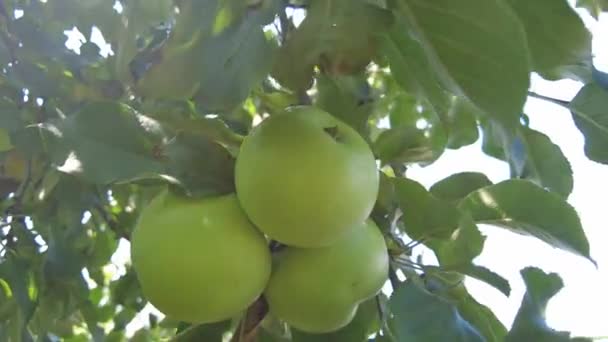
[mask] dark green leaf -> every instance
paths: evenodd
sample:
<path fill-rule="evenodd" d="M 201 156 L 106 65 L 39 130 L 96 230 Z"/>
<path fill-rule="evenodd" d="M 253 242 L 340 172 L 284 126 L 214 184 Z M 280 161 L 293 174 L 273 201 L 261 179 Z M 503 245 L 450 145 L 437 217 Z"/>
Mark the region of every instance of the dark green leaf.
<path fill-rule="evenodd" d="M 425 165 L 432 163 L 443 154 L 447 140 L 446 132 L 440 119 L 427 103 L 413 105 L 407 95 L 398 95 L 394 102 L 390 114 L 392 128 L 381 133 L 376 140 L 373 147 L 376 154 L 384 164 L 394 163 L 401 164 L 409 164 L 418 163 Z"/>
<path fill-rule="evenodd" d="M 121 318 L 119 315 L 114 318 L 115 324 L 122 326 L 126 325 L 139 310 L 143 309 L 145 303 L 142 296 L 141 287 L 135 273 L 132 268 L 128 268 L 127 273 L 117 280 L 111 283 L 110 288 L 111 299 L 112 299 L 114 303 L 119 304 L 127 308 Z"/>
<path fill-rule="evenodd" d="M 411 281 L 407 281 L 395 290 L 391 297 L 389 304 L 393 316 L 389 323 L 398 342 L 419 341 L 431 342 L 458 341 L 466 342 L 484 341 L 484 339 L 476 329 L 460 315 L 455 305 L 427 291 Z"/>
<path fill-rule="evenodd" d="M 464 265 L 456 265 L 445 268 L 451 271 L 456 271 L 463 274 L 484 282 L 492 286 L 501 292 L 506 296 L 510 296 L 511 288 L 509 283 L 506 279 L 487 268 L 482 266 L 476 265 L 471 263 Z"/>
<path fill-rule="evenodd" d="M 592 77 L 594 82 L 603 88 L 607 90 L 608 90 L 608 73 L 598 70 L 594 65 L 592 68 Z"/>
<path fill-rule="evenodd" d="M 479 139 L 479 134 L 477 122 L 477 118 L 479 110 L 472 105 L 469 101 L 462 97 L 454 97 L 450 109 L 447 114 L 445 125 L 448 132 L 448 140 L 447 147 L 451 149 L 457 149 L 474 143 Z"/>
<path fill-rule="evenodd" d="M 389 32 L 382 37 L 382 45 L 383 53 L 387 56 L 390 66 L 392 75 L 400 86 L 407 91 L 416 94 L 428 100 L 437 114 L 442 118 L 446 115 L 449 109 L 449 98 L 428 61 L 419 42 L 408 34 L 404 18 L 399 17 Z"/>
<path fill-rule="evenodd" d="M 428 191 L 437 198 L 444 200 L 458 202 L 470 193 L 481 188 L 492 185 L 492 183 L 485 174 L 474 172 L 463 172 L 451 175 L 442 180 L 439 181 L 432 186 Z"/>
<path fill-rule="evenodd" d="M 104 102 L 88 104 L 76 114 L 54 124 L 42 125 L 41 130 L 43 140 L 57 165 L 59 170 L 67 173 L 81 175 L 89 181 L 100 184 L 128 180 L 162 172 L 162 167 L 155 154 L 154 150 L 159 141 L 158 124 L 151 119 L 138 114 L 128 107 L 115 103 Z"/>
<path fill-rule="evenodd" d="M 521 20 L 526 30 L 529 50 L 531 54 L 533 69 L 545 78 L 554 80 L 564 77 L 571 77 L 578 78 L 576 67 L 587 70 L 582 80 L 589 80 L 592 55 L 591 50 L 591 35 L 580 17 L 569 4 L 567 0 L 539 0 L 535 1 L 517 0 L 509 0 L 510 4 Z"/>
<path fill-rule="evenodd" d="M 272 66 L 275 44 L 267 39 L 260 25 L 259 10 L 252 10 L 241 22 L 229 27 L 222 32 L 205 40 L 201 46 L 201 60 L 200 87 L 196 97 L 201 106 L 209 112 L 222 112 L 232 110 L 240 103 L 245 100 L 254 85 L 262 80 L 270 70 Z"/>
<path fill-rule="evenodd" d="M 0 152 L 10 151 L 13 147 L 10 136 L 8 131 L 2 128 L 0 128 Z"/>
<path fill-rule="evenodd" d="M 436 254 L 441 265 L 447 267 L 458 265 L 470 264 L 474 258 L 481 254 L 485 239 L 475 224 L 470 217 L 463 215 L 460 219 L 458 228 L 454 231 L 448 239 L 438 239 L 427 242 L 427 244 Z"/>
<path fill-rule="evenodd" d="M 458 210 L 454 205 L 437 199 L 433 196 L 420 184 L 415 181 L 404 178 L 397 178 L 393 180 L 396 197 L 403 214 L 401 219 L 404 225 L 404 229 L 410 238 L 416 240 L 433 238 L 444 239 L 450 238 L 458 226 L 460 218 L 460 214 Z"/>
<path fill-rule="evenodd" d="M 30 266 L 27 260 L 15 254 L 11 251 L 7 251 L 3 258 L 2 263 L 0 263 L 0 280 L 3 280 L 9 287 L 11 292 L 15 299 L 19 309 L 18 316 L 18 322 L 15 327 L 20 335 L 25 333 L 27 325 L 33 314 L 36 307 L 36 302 L 38 293 L 38 289 L 33 281 Z"/>
<path fill-rule="evenodd" d="M 81 227 L 75 226 L 70 229 L 63 229 L 56 226 L 51 228 L 51 235 L 48 242 L 49 247 L 45 256 L 45 261 L 43 265 L 43 271 L 45 276 L 52 281 L 59 281 L 63 282 L 68 281 L 75 277 L 79 276 L 85 261 L 80 253 L 80 242 L 84 237 L 84 232 Z"/>
<path fill-rule="evenodd" d="M 608 90 L 603 89 L 596 84 L 592 83 L 584 86 L 570 103 L 570 108 L 573 116 L 574 122 L 585 138 L 585 153 L 588 158 L 594 161 L 601 163 L 608 164 L 608 132 Z"/>
<path fill-rule="evenodd" d="M 526 286 L 526 292 L 522 300 L 522 302 L 511 329 L 505 340 L 507 342 L 531 341 L 548 342 L 565 342 L 572 341 L 568 332 L 560 332 L 553 329 L 548 326 L 545 320 L 545 310 L 550 299 L 562 289 L 563 283 L 561 279 L 557 274 L 553 273 L 548 274 L 539 269 L 531 267 L 527 267 L 520 271 Z"/>
<path fill-rule="evenodd" d="M 573 186 L 573 176 L 570 164 L 559 147 L 551 141 L 549 137 L 544 134 L 529 128 L 521 127 L 519 137 L 523 142 L 526 151 L 525 162 L 522 172 L 519 176 L 533 181 L 539 185 L 557 193 L 566 198 L 571 193 Z"/>
<path fill-rule="evenodd" d="M 486 154 L 497 159 L 505 161 L 506 159 L 504 148 L 505 144 L 504 130 L 500 128 L 497 124 L 486 119 L 481 121 L 482 137 L 482 151 Z"/>
<path fill-rule="evenodd" d="M 19 116 L 19 109 L 15 103 L 10 99 L 6 97 L 0 97 L 0 127 L 10 131 L 17 129 L 21 125 L 21 120 Z"/>
<path fill-rule="evenodd" d="M 114 253 L 118 245 L 118 242 L 115 238 L 113 233 L 109 231 L 108 227 L 104 227 L 104 230 L 96 230 L 93 242 L 90 248 L 89 260 L 87 262 L 88 267 L 100 267 L 108 263 L 111 257 Z"/>
<path fill-rule="evenodd" d="M 182 133 L 173 138 L 167 145 L 163 146 L 165 157 L 166 173 L 175 178 L 184 189 L 184 190 L 195 196 L 227 194 L 234 191 L 234 160 L 225 148 L 205 138 L 191 134 L 186 134 Z"/>
<path fill-rule="evenodd" d="M 494 157 L 508 162 L 512 178 L 521 178 L 529 180 L 560 195 L 566 199 L 571 192 L 573 187 L 573 173 L 569 162 L 559 147 L 551 141 L 549 137 L 542 133 L 524 126 L 517 127 L 514 135 L 509 134 L 502 126 L 494 122 L 485 122 L 483 126 L 484 138 L 482 148 L 484 152 Z"/>
<path fill-rule="evenodd" d="M 301 91 L 309 88 L 312 84 L 313 68 L 318 64 L 325 74 L 336 75 L 353 74 L 362 71 L 376 54 L 377 36 L 389 28 L 393 18 L 389 11 L 364 1 L 333 0 L 331 1 L 313 1 L 308 7 L 306 17 L 296 30 L 288 34 L 286 40 L 277 54 L 277 60 L 273 67 L 273 76 L 284 86 L 296 91 Z M 290 29 L 285 26 L 281 29 Z"/>
<path fill-rule="evenodd" d="M 533 236 L 554 247 L 563 249 L 585 257 L 591 260 L 589 253 L 589 244 L 582 228 L 580 220 L 576 211 L 571 205 L 557 195 L 541 188 L 528 181 L 520 180 L 508 180 L 497 184 L 480 189 L 468 195 L 459 205 L 461 210 L 468 211 L 476 222 L 489 224 L 505 228 L 520 234 Z M 548 213 L 552 215 L 539 215 L 539 213 Z"/>
<path fill-rule="evenodd" d="M 456 2 L 448 0 L 440 0 L 431 2 L 422 0 L 400 0 L 397 7 L 400 13 L 404 14 L 421 41 L 425 51 L 436 70 L 441 72 L 442 79 L 456 91 L 460 91 L 489 116 L 501 122 L 509 128 L 516 126 L 519 114 L 523 108 L 529 84 L 530 67 L 525 32 L 518 18 L 508 5 L 502 1 L 470 0 Z"/>
<path fill-rule="evenodd" d="M 480 332 L 487 342 L 503 342 L 505 337 L 507 334 L 507 329 L 489 308 L 477 302 L 475 298 L 470 295 L 463 283 L 462 282 L 449 290 L 449 297 L 456 302 L 457 309 L 461 316 Z"/>
<path fill-rule="evenodd" d="M 317 83 L 318 98 L 316 102 L 317 106 L 350 125 L 364 136 L 367 130 L 368 119 L 371 113 L 373 104 L 372 101 L 371 89 L 367 82 L 367 75 L 363 74 L 362 75 L 334 76 L 318 76 Z"/>

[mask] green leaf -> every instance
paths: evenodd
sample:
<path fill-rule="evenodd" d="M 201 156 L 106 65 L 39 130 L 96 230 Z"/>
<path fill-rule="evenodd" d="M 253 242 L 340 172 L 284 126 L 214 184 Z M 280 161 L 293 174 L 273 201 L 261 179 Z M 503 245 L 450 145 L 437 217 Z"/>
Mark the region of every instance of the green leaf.
<path fill-rule="evenodd" d="M 575 124 L 585 138 L 585 154 L 591 160 L 604 164 L 608 164 L 608 134 L 608 90 L 603 89 L 596 84 L 592 83 L 584 86 L 570 103 L 570 109 L 572 113 Z"/>
<path fill-rule="evenodd" d="M 0 67 L 3 67 L 7 65 L 12 59 L 12 58 L 9 51 L 10 51 L 3 40 L 0 40 Z"/>
<path fill-rule="evenodd" d="M 449 110 L 449 99 L 436 74 L 425 55 L 420 43 L 407 33 L 408 29 L 402 16 L 398 16 L 396 22 L 388 33 L 382 37 L 382 50 L 388 60 L 392 75 L 400 86 L 407 91 L 427 99 L 437 114 L 443 118 Z"/>
<path fill-rule="evenodd" d="M 559 147 L 551 141 L 549 137 L 544 134 L 529 128 L 521 127 L 519 136 L 525 147 L 525 162 L 520 177 L 532 180 L 539 185 L 559 194 L 565 198 L 572 192 L 573 186 L 573 173 L 569 162 Z"/>
<path fill-rule="evenodd" d="M 486 341 L 491 342 L 503 342 L 505 337 L 507 334 L 507 329 L 489 308 L 479 303 L 474 297 L 470 295 L 463 283 L 460 283 L 449 291 L 449 297 L 456 302 L 457 309 L 461 316 L 475 328 L 479 331 Z"/>
<path fill-rule="evenodd" d="M 565 198 L 569 196 L 573 188 L 573 173 L 569 162 L 558 145 L 554 144 L 549 137 L 542 133 L 524 126 L 517 127 L 514 135 L 509 134 L 502 126 L 494 122 L 484 122 L 483 126 L 484 138 L 482 148 L 486 154 L 508 162 L 512 178 L 527 179 Z"/>
<path fill-rule="evenodd" d="M 19 116 L 20 111 L 16 104 L 10 99 L 6 97 L 0 97 L 0 127 L 9 131 L 16 130 L 21 124 L 21 120 Z"/>
<path fill-rule="evenodd" d="M 234 159 L 225 148 L 203 137 L 191 134 L 180 133 L 166 144 L 163 148 L 165 159 L 166 174 L 175 178 L 184 189 L 192 195 L 199 196 L 219 195 L 234 192 Z"/>
<path fill-rule="evenodd" d="M 447 147 L 451 149 L 457 149 L 474 143 L 479 139 L 479 134 L 477 122 L 477 118 L 479 110 L 472 105 L 469 101 L 462 97 L 454 97 L 450 109 L 447 114 L 445 125 L 448 132 L 448 140 Z"/>
<path fill-rule="evenodd" d="M 113 61 L 116 77 L 122 81 L 126 81 L 130 80 L 131 72 L 131 68 L 130 64 L 138 52 L 138 44 L 145 43 L 145 38 L 148 38 L 149 32 L 153 27 L 161 24 L 171 18 L 172 14 L 173 1 L 169 0 L 154 0 L 150 1 L 138 0 L 132 0 L 125 3 L 123 11 L 123 19 L 117 29 L 117 39 L 115 51 L 116 55 Z"/>
<path fill-rule="evenodd" d="M 589 253 L 589 244 L 582 228 L 580 220 L 576 211 L 571 205 L 557 195 L 541 188 L 528 181 L 522 180 L 508 180 L 497 184 L 480 189 L 470 194 L 460 203 L 459 208 L 470 213 L 474 220 L 478 223 L 490 224 L 511 230 L 516 233 L 533 236 L 550 245 L 582 256 L 592 260 Z M 551 215 L 539 215 L 539 213 L 551 213 Z"/>
<path fill-rule="evenodd" d="M 162 125 L 174 131 L 178 134 L 184 134 L 204 137 L 221 145 L 232 150 L 238 150 L 243 139 L 243 137 L 233 131 L 221 120 L 217 118 L 205 118 L 183 119 L 172 116 L 159 118 Z"/>
<path fill-rule="evenodd" d="M 111 257 L 115 252 L 118 245 L 118 241 L 114 237 L 112 231 L 111 233 L 106 226 L 105 230 L 97 230 L 93 239 L 94 239 L 90 248 L 91 252 L 87 261 L 87 265 L 90 267 L 100 267 L 105 265 L 109 262 Z"/>
<path fill-rule="evenodd" d="M 373 150 L 384 164 L 394 163 L 407 164 L 419 163 L 426 166 L 438 159 L 444 153 L 447 137 L 443 125 L 436 113 L 430 108 L 428 103 L 414 105 L 406 94 L 396 95 L 390 114 L 392 128 L 381 133 L 374 143 Z"/>
<path fill-rule="evenodd" d="M 0 128 L 0 152 L 4 152 L 12 149 L 13 147 L 8 131 L 2 128 Z"/>
<path fill-rule="evenodd" d="M 136 313 L 144 307 L 145 303 L 142 299 L 142 290 L 135 272 L 132 268 L 128 268 L 125 274 L 117 280 L 112 282 L 110 285 L 110 296 L 113 302 L 121 305 L 125 307 L 124 313 L 115 316 L 114 321 L 117 326 L 117 329 L 122 329 L 134 317 Z"/>
<path fill-rule="evenodd" d="M 63 229 L 56 226 L 52 226 L 48 243 L 48 248 L 42 269 L 45 276 L 50 281 L 66 282 L 74 278 L 79 276 L 85 262 L 80 252 L 79 240 L 86 239 L 84 232 L 81 227 L 75 226 L 70 229 Z"/>
<path fill-rule="evenodd" d="M 562 342 L 572 341 L 578 339 L 571 339 L 569 332 L 560 332 L 553 329 L 548 326 L 545 320 L 545 310 L 550 299 L 562 289 L 563 283 L 560 277 L 555 273 L 548 274 L 539 269 L 532 267 L 528 267 L 520 271 L 526 286 L 526 291 L 521 304 L 510 331 L 505 340 L 507 342 L 531 341 L 548 342 Z"/>
<path fill-rule="evenodd" d="M 597 20 L 601 12 L 604 11 L 608 10 L 608 0 L 577 0 L 576 3 L 576 7 L 584 8 Z"/>
<path fill-rule="evenodd" d="M 517 0 L 508 1 L 519 17 L 526 30 L 529 50 L 531 54 L 533 69 L 546 79 L 556 80 L 565 77 L 576 77 L 577 72 L 572 72 L 573 67 L 587 68 L 587 76 L 582 78 L 587 80 L 590 75 L 591 57 L 591 35 L 580 17 L 569 4 L 567 0 L 539 0 L 535 1 Z"/>
<path fill-rule="evenodd" d="M 431 194 L 437 198 L 448 201 L 458 202 L 472 192 L 481 188 L 492 185 L 492 183 L 485 174 L 476 172 L 463 172 L 459 173 L 453 174 L 434 184 L 429 190 Z"/>
<path fill-rule="evenodd" d="M 475 224 L 470 217 L 463 215 L 460 219 L 459 226 L 452 234 L 449 239 L 438 239 L 432 240 L 426 243 L 435 253 L 441 265 L 449 268 L 450 266 L 457 265 L 470 264 L 474 258 L 481 254 L 485 239 Z"/>
<path fill-rule="evenodd" d="M 506 279 L 487 268 L 482 266 L 471 264 L 463 264 L 450 266 L 445 268 L 446 270 L 458 272 L 476 279 L 484 282 L 492 286 L 501 292 L 507 297 L 510 295 L 511 289 L 509 282 Z"/>
<path fill-rule="evenodd" d="M 6 284 L 10 287 L 10 292 L 15 299 L 19 309 L 19 326 L 17 328 L 20 332 L 24 330 L 35 311 L 38 291 L 31 272 L 31 266 L 29 261 L 19 256 L 12 251 L 7 251 L 0 265 L 0 280 L 4 280 Z"/>
<path fill-rule="evenodd" d="M 427 291 L 411 281 L 406 281 L 397 288 L 390 298 L 389 306 L 393 315 L 389 322 L 390 327 L 398 342 L 417 341 L 436 342 L 452 341 L 456 342 L 460 341 L 465 342 L 484 341 L 484 339 L 476 329 L 460 315 L 455 305 Z"/>
<path fill-rule="evenodd" d="M 199 104 L 208 112 L 223 112 L 232 110 L 239 104 L 246 99 L 254 85 L 262 80 L 268 73 L 272 67 L 275 44 L 267 39 L 261 27 L 260 16 L 267 15 L 261 10 L 251 10 L 240 22 L 227 28 L 223 31 L 204 40 L 201 46 L 201 57 L 200 87 L 198 92 L 195 96 Z"/>
<path fill-rule="evenodd" d="M 295 342 L 366 342 L 371 334 L 375 332 L 379 329 L 380 325 L 376 298 L 374 297 L 360 304 L 353 320 L 346 326 L 334 332 L 326 334 L 310 334 L 291 329 L 292 333 L 292 340 Z"/>
<path fill-rule="evenodd" d="M 53 124 L 43 124 L 40 131 L 43 143 L 48 149 L 57 165 L 58 169 L 63 172 L 80 175 L 89 181 L 100 184 L 128 180 L 163 171 L 162 167 L 155 154 L 154 150 L 160 140 L 158 124 L 151 119 L 138 114 L 128 106 L 110 102 L 89 103 L 76 114 Z"/>
<path fill-rule="evenodd" d="M 410 238 L 417 240 L 433 238 L 444 239 L 449 239 L 458 226 L 460 218 L 460 213 L 456 207 L 450 203 L 439 200 L 432 195 L 420 184 L 415 181 L 404 178 L 395 178 L 393 181 L 396 197 L 403 214 L 401 219 L 404 224 L 404 229 Z"/>
<path fill-rule="evenodd" d="M 398 11 L 405 15 L 422 44 L 435 69 L 441 73 L 442 79 L 456 91 L 460 91 L 485 113 L 508 127 L 516 126 L 525 101 L 529 82 L 530 67 L 525 32 L 518 18 L 509 6 L 503 1 L 469 0 L 460 1 L 440 0 L 431 2 L 423 0 L 398 0 Z"/>
<path fill-rule="evenodd" d="M 504 148 L 505 144 L 504 143 L 504 130 L 497 124 L 487 119 L 481 120 L 482 138 L 482 150 L 485 154 L 497 159 L 501 160 L 506 161 L 506 158 Z"/>
<path fill-rule="evenodd" d="M 359 75 L 344 75 L 328 76 L 320 75 L 317 79 L 317 85 L 318 97 L 315 105 L 328 112 L 351 126 L 365 137 L 367 130 L 368 119 L 371 113 L 373 106 L 372 100 L 366 74 Z"/>
<path fill-rule="evenodd" d="M 608 73 L 599 70 L 593 66 L 592 69 L 592 78 L 595 83 L 604 89 L 608 90 Z"/>
<path fill-rule="evenodd" d="M 319 65 L 323 72 L 332 75 L 342 75 L 351 74 L 363 71 L 365 67 L 375 55 L 378 35 L 387 30 L 392 22 L 392 16 L 387 10 L 365 1 L 334 0 L 330 1 L 313 1 L 308 6 L 305 18 L 295 31 L 285 27 L 281 29 L 289 29 L 287 39 L 277 53 L 277 60 L 273 67 L 272 75 L 284 86 L 298 92 L 309 88 L 312 84 L 313 68 Z"/>

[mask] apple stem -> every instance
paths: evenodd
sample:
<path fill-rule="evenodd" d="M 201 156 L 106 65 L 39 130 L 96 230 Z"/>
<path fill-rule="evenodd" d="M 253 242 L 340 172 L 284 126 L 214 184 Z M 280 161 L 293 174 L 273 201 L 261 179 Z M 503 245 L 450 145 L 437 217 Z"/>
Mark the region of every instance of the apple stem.
<path fill-rule="evenodd" d="M 337 142 L 340 142 L 340 137 L 339 133 L 338 126 L 331 126 L 333 127 L 328 127 L 324 128 L 324 131 L 333 139 Z"/>
<path fill-rule="evenodd" d="M 234 335 L 230 342 L 252 342 L 256 341 L 257 336 L 260 324 L 268 312 L 268 305 L 265 299 L 261 296 L 248 308 L 240 322 Z"/>

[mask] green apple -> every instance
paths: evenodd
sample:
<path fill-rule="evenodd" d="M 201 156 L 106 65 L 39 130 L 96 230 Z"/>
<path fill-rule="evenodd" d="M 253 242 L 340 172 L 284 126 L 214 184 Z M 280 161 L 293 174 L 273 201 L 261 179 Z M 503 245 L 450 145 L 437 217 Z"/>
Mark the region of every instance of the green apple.
<path fill-rule="evenodd" d="M 265 291 L 265 296 L 268 302 L 270 312 L 293 327 L 302 331 L 312 333 L 325 333 L 337 330 L 348 324 L 355 315 L 359 304 L 378 293 L 388 278 L 389 259 L 385 239 L 373 221 L 369 220 L 331 246 L 319 248 L 307 248 L 287 247 L 277 257 L 269 283 Z"/>
<path fill-rule="evenodd" d="M 248 217 L 268 236 L 287 245 L 302 247 L 320 247 L 332 244 L 366 219 L 372 211 L 378 192 L 379 175 L 373 153 L 363 138 L 351 127 L 322 110 L 312 106 L 297 106 L 270 117 L 263 121 L 245 138 L 236 161 L 235 178 L 237 196 Z"/>
<path fill-rule="evenodd" d="M 133 265 L 145 295 L 150 302 L 162 312 L 173 319 L 194 323 L 216 322 L 232 317 L 245 309 L 259 297 L 267 284 L 271 269 L 271 258 L 266 239 L 249 221 L 240 207 L 234 194 L 196 200 L 182 197 L 164 191 L 144 208 L 132 236 L 131 247 Z"/>

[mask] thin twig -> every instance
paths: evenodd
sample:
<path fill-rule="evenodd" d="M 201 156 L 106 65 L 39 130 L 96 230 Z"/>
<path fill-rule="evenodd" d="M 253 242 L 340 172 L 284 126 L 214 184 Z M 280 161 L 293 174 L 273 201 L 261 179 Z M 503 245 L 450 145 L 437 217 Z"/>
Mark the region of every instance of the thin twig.
<path fill-rule="evenodd" d="M 558 99 L 543 95 L 530 91 L 528 93 L 529 96 L 537 98 L 557 105 L 564 107 L 568 109 L 570 108 L 570 101 L 566 101 L 564 100 Z"/>
<path fill-rule="evenodd" d="M 399 266 L 401 267 L 418 270 L 420 271 L 424 271 L 425 269 L 424 267 L 411 263 L 403 261 L 404 260 L 394 260 L 393 262 Z"/>
<path fill-rule="evenodd" d="M 94 208 L 106 223 L 111 230 L 120 238 L 124 238 L 125 240 L 130 241 L 130 236 L 126 232 L 119 228 L 118 224 L 114 218 L 110 216 L 107 210 L 102 206 L 101 201 L 101 195 L 98 193 L 96 193 L 98 199 L 94 201 Z"/>
<path fill-rule="evenodd" d="M 412 249 L 426 242 L 426 239 L 423 238 L 419 240 L 413 240 L 404 245 L 406 246 L 405 247 L 409 249 Z"/>
<path fill-rule="evenodd" d="M 391 266 L 389 269 L 389 280 L 394 291 L 395 290 L 396 290 L 401 282 L 398 277 L 396 273 L 396 270 Z"/>
<path fill-rule="evenodd" d="M 287 39 L 290 29 L 291 25 L 286 13 L 285 9 L 288 5 L 289 4 L 284 4 L 285 8 L 282 9 L 279 13 L 280 28 L 280 32 L 281 46 L 282 44 L 283 46 Z"/>

